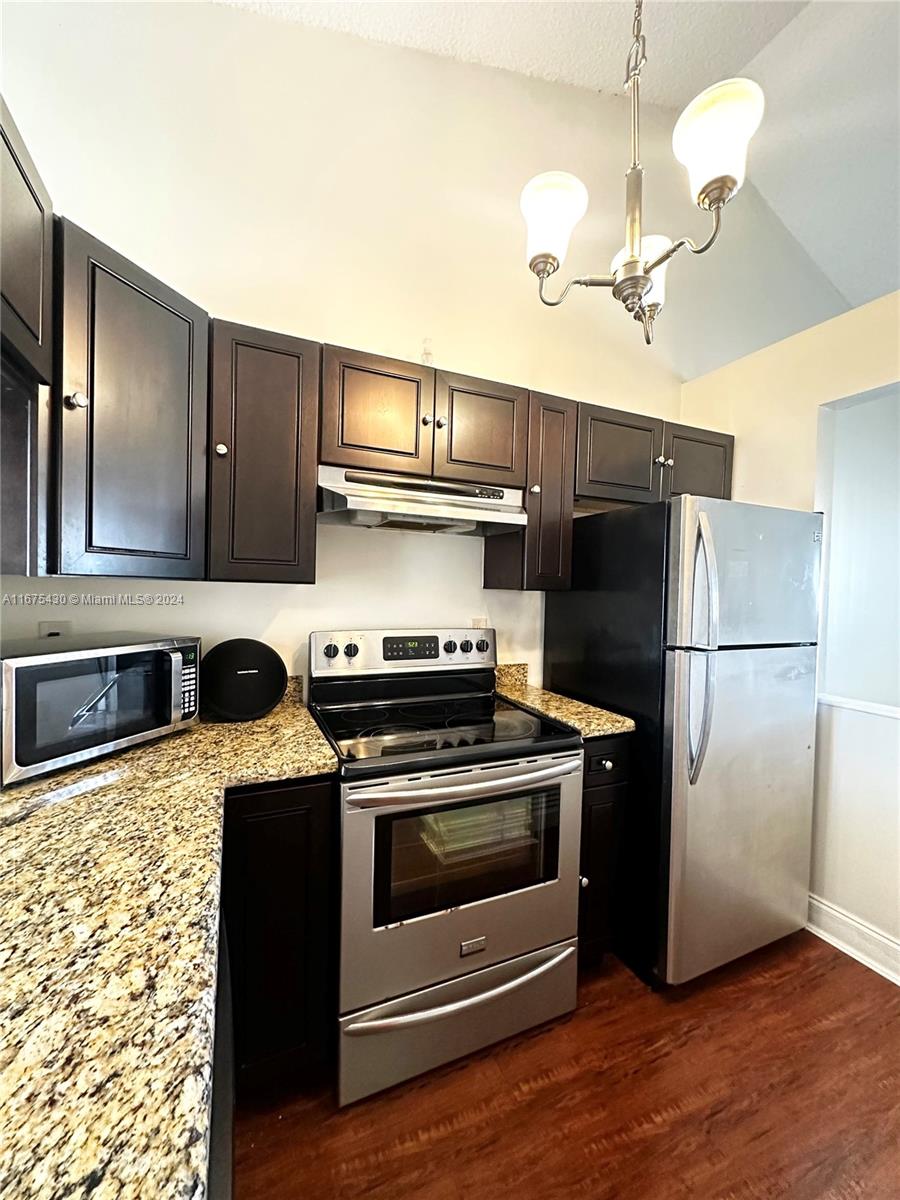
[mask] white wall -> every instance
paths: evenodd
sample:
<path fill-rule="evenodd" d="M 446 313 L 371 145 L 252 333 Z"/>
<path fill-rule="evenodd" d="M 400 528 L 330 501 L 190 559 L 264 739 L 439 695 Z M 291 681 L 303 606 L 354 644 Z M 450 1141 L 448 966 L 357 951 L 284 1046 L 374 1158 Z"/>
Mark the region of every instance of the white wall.
<path fill-rule="evenodd" d="M 481 589 L 482 539 L 466 536 L 425 534 L 325 526 L 319 529 L 317 584 L 310 586 L 269 584 L 123 580 L 78 578 L 23 579 L 6 576 L 0 579 L 2 595 L 129 596 L 164 593 L 183 595 L 185 603 L 171 606 L 28 604 L 0 602 L 0 626 L 4 637 L 36 635 L 38 620 L 69 619 L 81 632 L 128 629 L 202 635 L 205 648 L 233 636 L 257 637 L 278 649 L 292 674 L 306 674 L 307 642 L 309 631 L 361 627 L 468 625 L 473 617 L 483 617 L 498 630 L 498 652 L 503 661 L 528 662 L 533 678 L 540 679 L 543 626 L 542 596 L 534 594 Z"/>

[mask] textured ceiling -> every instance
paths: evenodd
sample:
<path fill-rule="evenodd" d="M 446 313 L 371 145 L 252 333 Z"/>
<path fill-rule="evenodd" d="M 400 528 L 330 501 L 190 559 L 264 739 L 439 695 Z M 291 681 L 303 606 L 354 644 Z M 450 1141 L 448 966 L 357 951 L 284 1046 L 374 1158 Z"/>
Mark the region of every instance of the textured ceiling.
<path fill-rule="evenodd" d="M 232 5 L 311 26 L 352 34 L 374 41 L 422 50 L 472 63 L 508 69 L 534 77 L 621 94 L 625 59 L 631 36 L 632 4 L 621 0 L 568 0 L 494 0 L 490 2 L 353 2 L 274 2 L 270 0 L 225 0 Z M 726 4 L 691 0 L 647 0 L 644 11 L 644 31 L 648 45 L 648 61 L 642 77 L 642 94 L 647 101 L 670 107 L 680 107 L 711 82 L 736 73 L 805 7 L 805 3 L 782 0 L 730 0 Z"/>

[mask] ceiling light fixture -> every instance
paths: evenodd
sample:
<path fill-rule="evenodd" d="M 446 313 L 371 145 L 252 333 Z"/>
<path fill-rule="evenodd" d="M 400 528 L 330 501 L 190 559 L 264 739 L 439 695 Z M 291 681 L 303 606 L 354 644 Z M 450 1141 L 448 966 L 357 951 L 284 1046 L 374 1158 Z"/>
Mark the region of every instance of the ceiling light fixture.
<path fill-rule="evenodd" d="M 721 226 L 721 210 L 744 182 L 748 144 L 763 118 L 764 98 L 760 87 L 753 80 L 738 78 L 722 81 L 704 90 L 684 109 L 674 128 L 672 142 L 674 155 L 687 169 L 693 202 L 712 214 L 712 229 L 706 241 L 699 245 L 685 237 L 674 242 L 660 235 L 642 236 L 642 196 L 643 174 L 639 153 L 639 91 L 641 70 L 646 61 L 646 44 L 642 29 L 642 0 L 636 0 L 633 24 L 633 39 L 626 63 L 625 86 L 631 97 L 631 163 L 626 175 L 625 247 L 612 259 L 610 274 L 578 276 L 570 280 L 556 300 L 545 295 L 545 282 L 563 263 L 573 230 L 588 209 L 588 191 L 581 181 L 569 173 L 554 170 L 534 177 L 523 189 L 520 208 L 528 226 L 527 259 L 529 267 L 539 280 L 539 297 L 548 307 L 561 304 L 573 286 L 612 288 L 612 294 L 642 325 L 647 345 L 652 343 L 653 324 L 665 299 L 665 272 L 670 259 L 684 247 L 694 254 L 704 254 L 717 240 Z"/>

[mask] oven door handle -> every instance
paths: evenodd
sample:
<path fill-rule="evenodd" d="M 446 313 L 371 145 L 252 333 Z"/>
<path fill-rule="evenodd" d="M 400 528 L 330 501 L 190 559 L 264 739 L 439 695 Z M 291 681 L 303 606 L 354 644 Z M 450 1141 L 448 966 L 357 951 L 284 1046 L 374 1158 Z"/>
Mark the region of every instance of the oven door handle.
<path fill-rule="evenodd" d="M 529 773 L 475 783 L 421 788 L 417 789 L 366 791 L 357 796 L 353 794 L 347 797 L 348 805 L 359 809 L 403 804 L 441 803 L 483 795 L 503 795 L 509 791 L 557 779 L 581 771 L 581 759 L 555 764 L 551 767 Z"/>
<path fill-rule="evenodd" d="M 420 1011 L 389 1017 L 354 1022 L 346 1026 L 344 1031 L 347 1035 L 358 1036 L 386 1032 L 396 1029 L 404 1029 L 439 1020 L 481 1005 L 518 989 L 554 969 L 575 953 L 575 946 L 568 946 L 555 956 L 520 976 L 474 996 Z"/>

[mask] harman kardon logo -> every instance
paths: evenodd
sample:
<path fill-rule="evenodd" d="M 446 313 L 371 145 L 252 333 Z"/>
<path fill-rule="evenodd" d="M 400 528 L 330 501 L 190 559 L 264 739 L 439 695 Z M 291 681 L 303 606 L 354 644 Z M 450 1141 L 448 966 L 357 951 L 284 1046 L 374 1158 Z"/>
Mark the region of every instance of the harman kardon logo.
<path fill-rule="evenodd" d="M 256 668 L 249 668 L 247 669 L 240 669 L 236 671 L 236 674 L 241 675 L 252 674 L 256 674 L 260 671 Z"/>

